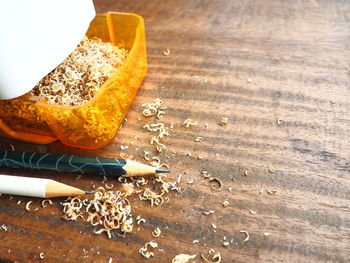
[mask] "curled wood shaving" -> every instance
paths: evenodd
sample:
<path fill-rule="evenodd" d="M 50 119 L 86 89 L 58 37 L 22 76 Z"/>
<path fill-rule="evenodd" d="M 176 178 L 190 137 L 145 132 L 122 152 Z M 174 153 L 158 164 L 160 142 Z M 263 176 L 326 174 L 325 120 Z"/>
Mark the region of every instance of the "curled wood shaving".
<path fill-rule="evenodd" d="M 225 241 L 221 244 L 225 247 L 229 246 L 229 242 Z"/>
<path fill-rule="evenodd" d="M 26 203 L 25 209 L 28 211 L 30 211 L 30 204 L 34 201 L 30 201 Z"/>
<path fill-rule="evenodd" d="M 273 195 L 277 193 L 277 190 L 266 190 L 268 194 Z"/>
<path fill-rule="evenodd" d="M 149 187 L 145 188 L 142 194 L 143 195 L 139 195 L 139 199 L 142 200 L 149 200 L 151 202 L 151 206 L 157 206 L 161 205 L 164 201 L 162 197 L 164 193 L 163 191 L 161 194 L 158 194 L 154 192 L 149 188 L 147 188 Z"/>
<path fill-rule="evenodd" d="M 107 185 L 109 184 L 105 184 L 105 188 L 109 190 L 113 188 L 114 185 L 113 184 Z"/>
<path fill-rule="evenodd" d="M 147 156 L 151 153 L 147 151 L 144 151 L 144 156 L 143 156 L 146 161 L 150 160 L 151 159 Z"/>
<path fill-rule="evenodd" d="M 243 243 L 247 242 L 249 239 L 249 233 L 248 232 L 244 230 L 240 230 L 240 233 L 244 233 L 246 236 L 246 237 L 243 241 Z"/>
<path fill-rule="evenodd" d="M 223 126 L 225 126 L 228 122 L 228 118 L 226 117 L 222 117 L 220 121 L 220 125 Z"/>
<path fill-rule="evenodd" d="M 185 128 L 189 128 L 191 126 L 195 126 L 199 123 L 195 122 L 192 122 L 192 119 L 187 119 L 183 122 L 183 126 L 185 126 Z"/>
<path fill-rule="evenodd" d="M 198 137 L 194 140 L 197 142 L 203 142 L 204 140 L 204 138 L 199 136 L 200 137 Z"/>
<path fill-rule="evenodd" d="M 40 259 L 44 259 L 44 253 L 40 253 L 39 255 Z"/>
<path fill-rule="evenodd" d="M 137 223 L 138 225 L 142 223 L 145 223 L 146 221 L 147 220 L 143 218 L 139 218 L 141 219 L 138 219 Z"/>
<path fill-rule="evenodd" d="M 199 240 L 193 240 L 192 242 L 193 244 L 198 243 L 199 243 Z"/>
<path fill-rule="evenodd" d="M 165 56 L 169 56 L 170 55 L 170 51 L 171 50 L 167 49 L 163 51 L 163 55 Z"/>
<path fill-rule="evenodd" d="M 49 203 L 49 205 L 52 205 L 52 201 L 49 199 L 44 199 L 41 204 L 42 204 L 42 207 L 45 208 L 46 207 L 45 203 Z"/>
<path fill-rule="evenodd" d="M 208 211 L 204 211 L 203 214 L 208 215 L 212 214 L 216 211 L 214 210 L 210 210 Z"/>
<path fill-rule="evenodd" d="M 212 259 L 213 261 L 208 260 L 203 254 L 201 256 L 202 260 L 206 263 L 220 263 L 221 261 L 221 256 L 220 252 L 216 252 L 212 249 L 210 249 L 208 254 L 210 254 L 208 255 L 215 254 L 212 257 Z"/>
<path fill-rule="evenodd" d="M 152 116 L 157 116 L 158 120 L 161 117 L 159 113 L 160 109 L 161 111 L 167 108 L 165 107 L 161 107 L 163 103 L 163 101 L 158 98 L 157 98 L 151 103 L 146 103 L 142 104 L 142 108 L 143 106 L 144 108 L 142 112 L 143 116 L 147 117 Z M 164 113 L 164 112 L 165 111 L 161 112 Z"/>
<path fill-rule="evenodd" d="M 201 176 L 205 178 L 209 178 L 210 176 L 210 174 L 206 171 L 202 171 L 201 174 Z"/>
<path fill-rule="evenodd" d="M 228 200 L 224 200 L 223 202 L 223 206 L 226 207 L 230 204 L 229 203 Z"/>
<path fill-rule="evenodd" d="M 139 249 L 139 253 L 144 257 L 148 259 L 151 257 L 154 257 L 154 253 L 149 251 L 148 250 L 148 246 L 150 246 L 150 248 L 157 248 L 158 246 L 158 244 L 154 241 L 150 241 L 146 243 L 145 244 L 143 247 Z"/>
<path fill-rule="evenodd" d="M 158 227 L 156 228 L 152 231 L 152 236 L 156 238 L 157 238 L 161 235 L 161 231 Z"/>
<path fill-rule="evenodd" d="M 258 212 L 252 211 L 254 210 L 250 210 L 248 211 L 252 214 L 256 214 Z"/>
<path fill-rule="evenodd" d="M 212 183 L 211 188 L 216 191 L 220 191 L 221 190 L 223 185 L 222 184 L 221 180 L 219 178 L 213 177 L 209 179 L 209 182 L 217 182 L 218 186 L 215 185 L 217 184 L 213 184 Z"/>
<path fill-rule="evenodd" d="M 188 263 L 189 261 L 189 260 L 193 259 L 198 255 L 196 254 L 191 255 L 185 254 L 180 254 L 176 255 L 172 260 L 172 263 Z"/>

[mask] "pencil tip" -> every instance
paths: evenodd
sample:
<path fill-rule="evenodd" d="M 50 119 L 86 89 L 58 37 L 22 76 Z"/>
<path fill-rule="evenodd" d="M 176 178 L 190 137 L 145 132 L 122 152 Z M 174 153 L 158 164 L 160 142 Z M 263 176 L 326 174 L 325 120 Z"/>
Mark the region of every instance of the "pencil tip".
<path fill-rule="evenodd" d="M 85 194 L 92 194 L 94 192 L 90 191 L 85 191 Z"/>
<path fill-rule="evenodd" d="M 170 173 L 170 170 L 158 169 L 156 169 L 155 173 Z"/>

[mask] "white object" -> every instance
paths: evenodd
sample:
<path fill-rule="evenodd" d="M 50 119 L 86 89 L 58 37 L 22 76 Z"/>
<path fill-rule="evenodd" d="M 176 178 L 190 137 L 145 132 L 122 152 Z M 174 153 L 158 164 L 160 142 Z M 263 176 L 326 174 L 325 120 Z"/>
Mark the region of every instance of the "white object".
<path fill-rule="evenodd" d="M 95 15 L 95 10 L 92 0 L 12 0 L 8 1 L 4 0 L 0 0 L 0 8 L 1 12 L 0 19 L 0 99 L 10 99 L 24 94 L 31 90 L 39 81 L 61 63 L 76 47 L 82 39 Z"/>

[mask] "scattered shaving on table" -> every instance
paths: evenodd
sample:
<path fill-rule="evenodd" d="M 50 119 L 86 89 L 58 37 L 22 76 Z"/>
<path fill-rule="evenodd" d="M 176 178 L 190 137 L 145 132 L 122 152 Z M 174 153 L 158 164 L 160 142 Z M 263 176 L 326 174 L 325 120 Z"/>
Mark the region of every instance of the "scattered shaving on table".
<path fill-rule="evenodd" d="M 202 253 L 201 256 L 201 257 L 204 262 L 205 263 L 220 263 L 221 261 L 221 256 L 220 252 L 216 252 L 216 254 L 214 249 L 210 249 L 208 253 L 211 257 L 212 254 L 212 256 L 211 260 L 214 260 L 212 261 L 211 261 L 206 258 Z"/>
<path fill-rule="evenodd" d="M 269 236 L 271 234 L 268 232 L 264 232 L 264 236 Z"/>
<path fill-rule="evenodd" d="M 226 207 L 230 204 L 229 203 L 228 200 L 224 200 L 223 202 L 223 206 Z"/>
<path fill-rule="evenodd" d="M 252 211 L 254 210 L 250 210 L 248 211 L 252 214 L 256 214 L 258 212 Z"/>
<path fill-rule="evenodd" d="M 158 227 L 156 228 L 152 231 L 152 236 L 156 238 L 157 238 L 161 235 L 161 231 Z"/>
<path fill-rule="evenodd" d="M 39 255 L 40 259 L 44 259 L 44 253 L 40 253 Z"/>
<path fill-rule="evenodd" d="M 169 56 L 170 54 L 170 50 L 169 49 L 165 49 L 167 50 L 163 51 L 163 55 L 165 56 Z"/>
<path fill-rule="evenodd" d="M 85 36 L 75 50 L 58 66 L 50 73 L 41 80 L 30 92 L 31 95 L 38 96 L 43 98 L 50 103 L 68 106 L 72 106 L 81 105 L 90 100 L 95 96 L 101 86 L 106 82 L 108 78 L 112 76 L 124 62 L 127 56 L 127 52 L 125 49 L 116 47 L 111 43 L 106 43 L 97 38 L 89 39 Z"/>
<path fill-rule="evenodd" d="M 41 204 L 42 204 L 42 207 L 45 208 L 46 207 L 46 203 L 49 203 L 47 204 L 52 205 L 52 201 L 49 199 L 44 199 Z"/>
<path fill-rule="evenodd" d="M 220 121 L 220 125 L 223 126 L 225 126 L 228 122 L 228 118 L 226 117 L 222 117 Z"/>
<path fill-rule="evenodd" d="M 196 126 L 197 124 L 197 122 L 192 122 L 192 119 L 187 119 L 183 122 L 183 126 L 185 126 L 185 128 L 189 128 L 191 126 Z"/>
<path fill-rule="evenodd" d="M 280 118 L 278 118 L 277 120 L 277 124 L 279 127 L 282 123 L 284 121 Z"/>
<path fill-rule="evenodd" d="M 139 253 L 144 257 L 148 259 L 151 257 L 154 257 L 154 253 L 149 251 L 148 250 L 148 246 L 150 246 L 152 248 L 157 248 L 158 246 L 158 244 L 154 241 L 150 241 L 146 243 L 145 244 L 143 247 L 139 249 Z"/>
<path fill-rule="evenodd" d="M 28 211 L 30 211 L 30 204 L 34 201 L 30 201 L 26 203 L 25 209 Z"/>
<path fill-rule="evenodd" d="M 157 152 L 162 152 L 167 147 L 162 143 L 162 139 L 166 136 L 170 136 L 170 132 L 168 131 L 173 128 L 173 124 L 172 123 L 170 127 L 168 127 L 163 123 L 154 123 L 150 124 L 146 124 L 142 127 L 147 130 L 151 133 L 156 133 L 156 136 L 152 136 L 150 140 L 150 144 L 155 145 L 156 147 Z M 160 106 L 164 103 L 158 98 L 157 98 L 152 102 L 154 103 L 149 103 L 141 104 L 144 108 L 142 112 L 143 116 L 147 117 L 151 116 L 155 116 L 159 119 L 165 114 L 164 110 L 168 107 L 162 107 Z M 147 151 L 146 150 L 144 157 L 146 160 L 148 157 L 146 153 Z"/>
<path fill-rule="evenodd" d="M 172 260 L 172 263 L 188 263 L 189 261 L 189 260 L 193 259 L 198 255 L 196 254 L 191 255 L 185 254 L 180 254 L 176 255 Z"/>
<path fill-rule="evenodd" d="M 163 103 L 163 101 L 158 98 L 157 98 L 151 103 L 146 103 L 142 104 L 142 108 L 143 106 L 144 108 L 142 112 L 143 116 L 147 117 L 152 116 L 157 116 L 158 120 L 160 118 L 163 113 L 166 113 L 162 110 L 164 110 L 168 107 L 161 107 L 161 106 Z"/>
<path fill-rule="evenodd" d="M 247 80 L 248 83 L 251 83 L 252 81 L 251 77 L 250 79 L 249 77 Z"/>
<path fill-rule="evenodd" d="M 213 177 L 209 179 L 209 182 L 217 182 L 217 184 L 213 184 L 212 183 L 211 188 L 216 191 L 220 191 L 221 190 L 223 185 L 220 179 L 216 178 L 217 177 Z"/>
<path fill-rule="evenodd" d="M 244 233 L 246 236 L 246 237 L 243 241 L 243 243 L 247 242 L 249 239 L 249 233 L 248 232 L 244 230 L 240 230 L 240 233 Z"/>
<path fill-rule="evenodd" d="M 197 142 L 203 142 L 204 140 L 204 138 L 202 137 L 198 137 L 194 140 Z"/>
<path fill-rule="evenodd" d="M 229 246 L 229 242 L 225 241 L 221 244 L 225 247 Z"/>
<path fill-rule="evenodd" d="M 208 215 L 212 214 L 216 211 L 214 210 L 210 210 L 208 211 L 204 211 L 203 214 Z"/>
<path fill-rule="evenodd" d="M 266 190 L 268 194 L 273 195 L 277 193 L 277 190 Z"/>

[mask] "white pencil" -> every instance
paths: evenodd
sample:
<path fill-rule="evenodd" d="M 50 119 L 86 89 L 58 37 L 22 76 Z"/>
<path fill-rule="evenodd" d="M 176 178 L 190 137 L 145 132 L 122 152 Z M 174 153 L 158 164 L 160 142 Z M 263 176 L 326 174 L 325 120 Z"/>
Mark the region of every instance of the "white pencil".
<path fill-rule="evenodd" d="M 0 175 L 0 193 L 7 194 L 28 196 L 45 198 L 66 196 L 75 195 L 79 195 L 86 194 L 86 192 L 80 189 L 49 179 L 34 178 L 14 176 L 10 175 Z"/>

